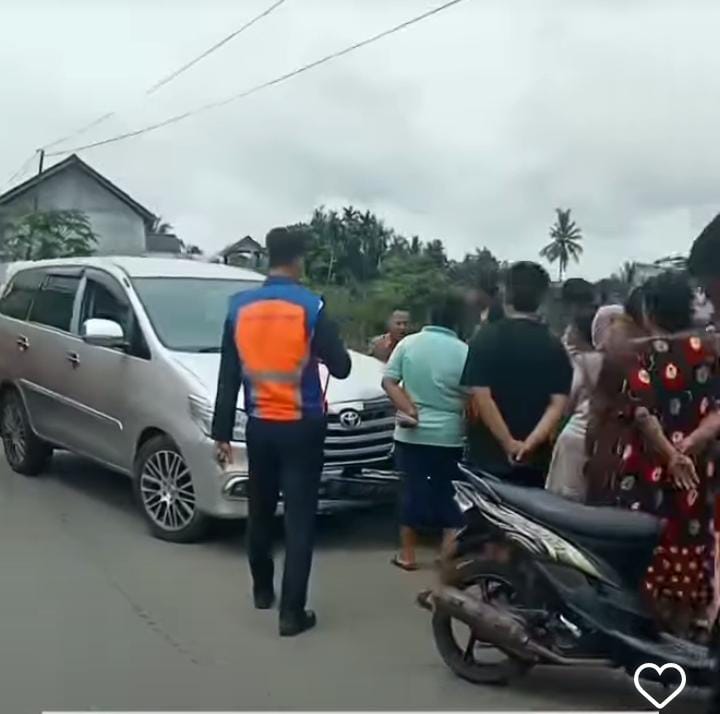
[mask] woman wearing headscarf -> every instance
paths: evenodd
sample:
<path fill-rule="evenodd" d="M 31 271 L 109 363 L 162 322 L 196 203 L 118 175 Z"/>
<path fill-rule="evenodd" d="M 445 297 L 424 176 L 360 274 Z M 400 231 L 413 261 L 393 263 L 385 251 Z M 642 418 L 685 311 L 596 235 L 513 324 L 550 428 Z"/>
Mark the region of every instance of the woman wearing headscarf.
<path fill-rule="evenodd" d="M 573 381 L 567 409 L 569 417 L 556 442 L 546 483 L 547 490 L 572 500 L 581 502 L 585 501 L 587 488 L 584 471 L 587 458 L 586 441 L 590 410 L 590 399 L 596 387 L 602 364 L 604 346 L 615 320 L 625 313 L 621 305 L 602 306 L 593 317 L 590 313 L 578 316 L 574 321 L 573 330 L 575 337 L 573 348 L 570 353 L 573 364 Z"/>

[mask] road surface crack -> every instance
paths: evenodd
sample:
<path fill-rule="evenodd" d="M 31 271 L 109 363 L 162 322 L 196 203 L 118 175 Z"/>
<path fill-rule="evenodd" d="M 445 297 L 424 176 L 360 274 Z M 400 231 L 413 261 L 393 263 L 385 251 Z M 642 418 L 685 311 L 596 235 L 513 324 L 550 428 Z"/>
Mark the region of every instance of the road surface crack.
<path fill-rule="evenodd" d="M 101 559 L 97 557 L 95 550 L 91 545 L 77 535 L 70 526 L 69 520 L 66 513 L 59 513 L 59 519 L 62 530 L 85 551 L 86 556 L 103 575 L 110 586 L 120 595 L 143 625 L 149 629 L 175 651 L 195 665 L 205 664 L 185 646 L 168 632 L 149 611 L 137 602 L 132 596 L 108 570 Z"/>

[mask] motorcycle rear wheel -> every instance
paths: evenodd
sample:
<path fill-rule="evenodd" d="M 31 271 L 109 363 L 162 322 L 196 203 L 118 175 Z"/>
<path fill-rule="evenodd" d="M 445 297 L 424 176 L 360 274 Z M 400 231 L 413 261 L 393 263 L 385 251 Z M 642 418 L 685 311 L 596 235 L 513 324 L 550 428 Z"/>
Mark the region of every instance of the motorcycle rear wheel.
<path fill-rule="evenodd" d="M 458 676 L 475 684 L 494 685 L 504 685 L 524 674 L 531 668 L 530 664 L 500 650 L 489 643 L 478 642 L 466 624 L 460 622 L 441 609 L 434 609 L 432 625 L 436 647 L 446 665 Z M 486 560 L 479 559 L 465 562 L 454 568 L 450 579 L 454 587 L 463 590 L 473 589 L 481 599 L 488 603 L 520 604 L 524 589 L 521 579 L 513 566 Z M 488 655 L 492 655 L 492 661 L 487 661 Z"/>

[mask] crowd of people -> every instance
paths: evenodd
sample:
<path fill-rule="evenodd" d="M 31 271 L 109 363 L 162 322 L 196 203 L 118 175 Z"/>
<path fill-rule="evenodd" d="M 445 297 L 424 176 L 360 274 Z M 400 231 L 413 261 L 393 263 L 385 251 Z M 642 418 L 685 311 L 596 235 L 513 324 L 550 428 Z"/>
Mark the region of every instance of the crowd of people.
<path fill-rule="evenodd" d="M 517 262 L 507 273 L 503 305 L 485 285 L 473 291 L 465 306 L 482 304 L 481 318 L 466 346 L 461 331 L 464 314 L 458 299 L 439 301 L 455 308 L 452 316 L 442 308 L 429 326 L 400 342 L 389 358 L 383 384 L 396 409 L 410 419 L 399 419 L 396 431 L 400 467 L 405 474 L 401 513 L 401 549 L 393 564 L 408 570 L 417 568 L 414 545 L 418 528 L 441 528 L 446 549 L 457 521 L 450 481 L 457 476 L 451 464 L 462 445 L 469 466 L 526 487 L 543 488 L 577 502 L 649 512 L 662 518 L 663 532 L 643 582 L 643 593 L 663 625 L 678 634 L 706 640 L 720 603 L 718 582 L 720 501 L 715 483 L 716 441 L 720 433 L 718 362 L 720 344 L 712 322 L 695 307 L 701 288 L 720 312 L 720 220 L 715 218 L 694 243 L 686 271 L 667 271 L 634 288 L 624 304 L 602 304 L 591 283 L 576 278 L 565 282 L 561 296 L 570 322 L 564 334 L 555 337 L 538 312 L 551 283 L 545 270 L 535 263 Z"/>
<path fill-rule="evenodd" d="M 369 353 L 385 363 L 383 386 L 397 410 L 396 463 L 404 475 L 400 513 L 400 550 L 391 562 L 406 571 L 418 568 L 415 549 L 418 531 L 429 526 L 443 531 L 442 550 L 448 550 L 461 520 L 452 485 L 461 458 L 472 467 L 528 488 L 545 488 L 574 501 L 649 512 L 662 517 L 663 533 L 642 586 L 649 604 L 669 628 L 684 635 L 706 636 L 717 611 L 720 511 L 715 487 L 716 441 L 720 433 L 719 341 L 711 323 L 698 319 L 694 298 L 701 287 L 720 315 L 720 215 L 694 241 L 686 272 L 665 272 L 633 290 L 625 304 L 602 304 L 589 282 L 569 279 L 561 291 L 570 323 L 562 336 L 554 335 L 540 314 L 551 283 L 547 272 L 535 262 L 518 262 L 507 270 L 503 292 L 491 281 L 438 297 L 428 324 L 414 334 L 409 334 L 410 312 L 399 307 L 389 318 L 387 333 L 371 341 Z M 321 299 L 299 284 L 306 245 L 297 234 L 275 228 L 267 237 L 271 273 L 264 287 L 236 296 L 227 319 L 213 430 L 221 463 L 232 461 L 230 442 L 238 392 L 242 384 L 249 418 L 247 437 L 249 464 L 249 553 L 256 608 L 273 606 L 272 516 L 283 491 L 287 545 L 280 610 L 280 635 L 294 635 L 315 626 L 315 614 L 305 609 L 325 430 L 324 399 L 317 366 L 321 360 L 339 380 L 350 374 L 351 361 Z"/>

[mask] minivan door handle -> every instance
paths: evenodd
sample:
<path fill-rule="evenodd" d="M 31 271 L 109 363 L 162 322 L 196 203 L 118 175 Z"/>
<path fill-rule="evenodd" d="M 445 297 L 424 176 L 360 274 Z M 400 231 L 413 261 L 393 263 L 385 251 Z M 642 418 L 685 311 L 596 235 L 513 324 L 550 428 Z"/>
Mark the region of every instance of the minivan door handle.
<path fill-rule="evenodd" d="M 79 355 L 74 352 L 67 352 L 66 358 L 71 364 L 75 368 L 79 367 L 80 362 Z"/>
<path fill-rule="evenodd" d="M 23 335 L 18 335 L 16 342 L 17 347 L 18 346 L 19 350 L 23 352 L 30 348 L 30 344 L 29 339 Z"/>

